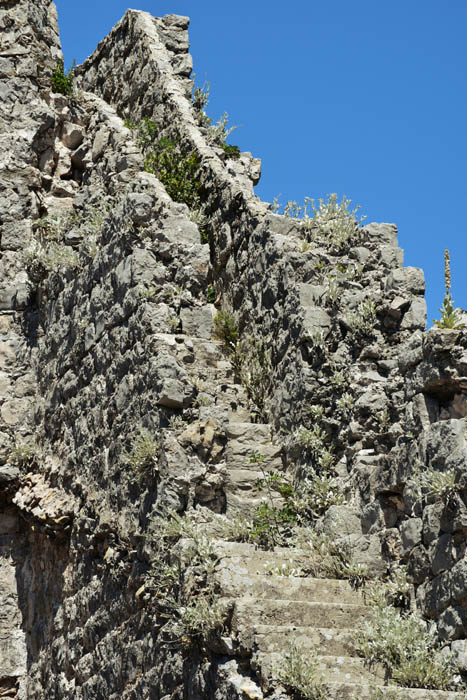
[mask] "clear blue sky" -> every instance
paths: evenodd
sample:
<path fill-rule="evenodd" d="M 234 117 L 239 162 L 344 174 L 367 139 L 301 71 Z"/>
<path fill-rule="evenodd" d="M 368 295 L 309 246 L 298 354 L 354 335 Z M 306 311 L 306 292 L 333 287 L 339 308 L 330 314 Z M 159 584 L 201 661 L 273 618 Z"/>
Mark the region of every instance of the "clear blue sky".
<path fill-rule="evenodd" d="M 226 110 L 232 124 L 241 126 L 229 139 L 263 160 L 263 177 L 255 192 L 267 202 L 279 194 L 282 200 L 325 196 L 331 192 L 348 195 L 370 221 L 395 222 L 399 227 L 399 241 L 405 252 L 405 264 L 424 268 L 427 284 L 428 321 L 437 316 L 444 292 L 443 249 L 450 248 L 452 267 L 452 292 L 456 305 L 467 308 L 466 235 L 467 97 L 466 0 L 392 0 L 391 4 L 369 0 L 288 0 L 239 0 L 229 3 L 211 0 L 136 0 L 134 7 L 161 16 L 170 12 L 191 16 L 190 38 L 197 83 L 211 82 L 211 100 L 207 112 L 216 119 Z M 75 57 L 80 64 L 128 8 L 122 0 L 82 0 L 78 3 L 57 0 L 58 13 L 66 65 Z"/>

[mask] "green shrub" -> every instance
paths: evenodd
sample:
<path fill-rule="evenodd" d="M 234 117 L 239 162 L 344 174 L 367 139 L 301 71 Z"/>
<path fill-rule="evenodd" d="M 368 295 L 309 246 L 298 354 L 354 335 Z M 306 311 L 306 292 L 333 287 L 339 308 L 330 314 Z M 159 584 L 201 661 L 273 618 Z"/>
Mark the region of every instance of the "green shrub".
<path fill-rule="evenodd" d="M 303 504 L 302 507 L 309 519 L 316 519 L 322 515 L 333 505 L 340 505 L 345 503 L 345 498 L 338 485 L 335 479 L 324 474 L 318 474 L 311 471 L 300 485 L 300 492 Z"/>
<path fill-rule="evenodd" d="M 397 565 L 393 566 L 388 578 L 375 584 L 368 597 L 369 601 L 373 606 L 380 607 L 384 607 L 388 605 L 404 610 L 409 610 L 410 606 L 410 598 L 412 586 L 407 577 L 407 570 L 405 566 Z"/>
<path fill-rule="evenodd" d="M 372 300 L 368 299 L 359 304 L 356 311 L 348 313 L 345 318 L 346 325 L 349 327 L 348 337 L 351 342 L 358 340 L 373 334 L 377 322 L 376 309 L 375 305 Z"/>
<path fill-rule="evenodd" d="M 217 123 L 208 127 L 206 138 L 207 143 L 214 146 L 222 147 L 226 144 L 226 140 L 231 133 L 237 128 L 235 126 L 227 128 L 228 118 L 228 114 L 224 112 Z"/>
<path fill-rule="evenodd" d="M 39 451 L 38 447 L 34 443 L 21 441 L 12 439 L 8 448 L 7 459 L 10 464 L 16 467 L 23 472 L 25 472 L 38 462 Z"/>
<path fill-rule="evenodd" d="M 316 422 L 310 429 L 303 427 L 297 430 L 293 437 L 295 444 L 295 449 L 294 451 L 312 459 L 316 469 L 320 471 L 329 471 L 334 462 L 334 458 L 331 447 L 327 444 L 329 440 L 326 431 L 321 428 Z"/>
<path fill-rule="evenodd" d="M 334 252 L 340 252 L 351 244 L 356 243 L 360 236 L 359 224 L 363 221 L 361 217 L 358 221 L 356 217 L 360 207 L 358 206 L 352 210 L 349 209 L 351 201 L 344 196 L 339 203 L 337 194 L 333 193 L 328 196 L 328 200 L 318 199 L 318 206 L 315 206 L 314 201 L 310 200 L 314 215 L 311 223 L 312 227 Z"/>
<path fill-rule="evenodd" d="M 294 544 L 307 553 L 307 565 L 306 570 L 308 575 L 318 578 L 335 578 L 353 581 L 357 585 L 363 585 L 369 579 L 367 567 L 354 561 L 350 546 L 340 541 L 335 537 L 324 534 L 319 534 L 308 526 L 297 530 L 294 536 Z"/>
<path fill-rule="evenodd" d="M 250 540 L 266 548 L 271 548 L 284 543 L 291 534 L 293 527 L 297 521 L 298 511 L 297 512 L 296 493 L 292 484 L 285 474 L 277 472 L 267 472 L 262 466 L 265 458 L 258 451 L 253 451 L 250 456 L 250 464 L 261 470 L 263 477 L 255 482 L 256 489 L 266 490 L 268 499 L 255 508 L 250 528 Z M 281 502 L 276 504 L 280 496 Z"/>
<path fill-rule="evenodd" d="M 195 117 L 198 125 L 204 128 L 209 128 L 212 124 L 212 119 L 207 115 L 205 110 L 209 102 L 210 86 L 209 82 L 206 82 L 202 87 L 194 86 L 192 93 L 192 101 Z"/>
<path fill-rule="evenodd" d="M 224 621 L 225 613 L 221 604 L 209 593 L 203 593 L 195 598 L 192 603 L 186 606 L 182 606 L 178 623 L 176 627 L 177 633 L 185 646 L 190 646 L 195 642 L 202 643 L 207 641 L 211 635 L 218 631 L 222 630 Z"/>
<path fill-rule="evenodd" d="M 199 173 L 201 164 L 199 155 L 194 151 L 185 152 L 180 143 L 166 137 L 159 137 L 157 123 L 145 116 L 136 127 L 138 144 L 142 150 L 145 157 L 144 164 L 144 170 L 155 175 L 165 187 L 168 194 L 174 201 L 184 203 L 192 210 L 200 210 L 200 184 Z M 129 128 L 133 128 L 132 123 L 128 122 Z"/>
<path fill-rule="evenodd" d="M 248 398 L 254 406 L 254 409 L 262 422 L 266 422 L 265 401 L 272 386 L 273 379 L 271 357 L 269 348 L 264 340 L 250 337 L 241 340 L 237 345 L 233 364 L 241 383 L 245 387 Z"/>
<path fill-rule="evenodd" d="M 216 337 L 224 343 L 229 352 L 233 352 L 236 350 L 239 339 L 239 330 L 234 315 L 227 311 L 220 311 L 214 319 L 214 333 Z"/>
<path fill-rule="evenodd" d="M 236 159 L 240 158 L 241 153 L 239 147 L 235 145 L 232 145 L 224 143 L 219 147 L 221 147 L 229 158 Z"/>
<path fill-rule="evenodd" d="M 69 246 L 54 241 L 46 242 L 42 242 L 35 240 L 23 253 L 23 260 L 28 273 L 32 279 L 38 282 L 46 279 L 50 272 L 63 272 L 65 268 L 72 269 L 80 267 L 79 253 Z"/>
<path fill-rule="evenodd" d="M 434 324 L 439 328 L 446 329 L 461 329 L 465 327 L 465 325 L 462 321 L 458 310 L 454 308 L 454 304 L 450 294 L 446 293 L 440 310 L 441 316 L 441 320 L 433 320 Z"/>
<path fill-rule="evenodd" d="M 74 73 L 76 66 L 76 62 L 74 59 L 70 69 L 65 74 L 63 60 L 58 62 L 51 79 L 51 84 L 53 92 L 62 94 L 66 96 L 71 96 L 73 93 L 73 85 Z"/>
<path fill-rule="evenodd" d="M 342 418 L 347 419 L 350 414 L 355 402 L 354 397 L 348 392 L 344 392 L 336 401 L 336 411 L 337 415 L 342 416 Z"/>
<path fill-rule="evenodd" d="M 199 190 L 200 186 L 199 178 L 200 158 L 194 151 L 187 155 L 183 155 L 174 141 L 162 137 L 152 149 L 147 152 L 144 164 L 145 171 L 156 175 L 165 187 L 170 197 L 176 202 L 184 203 L 191 209 L 199 208 L 200 202 Z"/>

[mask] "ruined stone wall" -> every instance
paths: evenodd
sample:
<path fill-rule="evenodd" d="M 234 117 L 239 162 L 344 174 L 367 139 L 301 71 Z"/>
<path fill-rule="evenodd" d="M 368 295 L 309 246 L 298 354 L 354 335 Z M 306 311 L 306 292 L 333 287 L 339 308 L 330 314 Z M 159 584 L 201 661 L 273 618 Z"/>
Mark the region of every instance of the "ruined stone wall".
<path fill-rule="evenodd" d="M 37 312 L 34 306 L 34 291 L 25 269 L 22 252 L 32 239 L 32 222 L 40 215 L 42 183 L 37 154 L 39 145 L 47 140 L 52 114 L 48 104 L 50 69 L 61 55 L 54 3 L 4 2 L 0 9 L 0 320 L 0 459 L 0 584 L 0 687 L 5 692 L 24 676 L 27 666 L 27 638 L 29 630 L 25 627 L 22 612 L 27 604 L 27 594 L 20 575 L 25 562 L 27 543 L 34 544 L 17 509 L 8 504 L 18 485 L 18 467 L 9 457 L 15 446 L 30 437 L 33 430 L 35 379 L 32 367 L 37 339 Z"/>
<path fill-rule="evenodd" d="M 124 116 L 137 119 L 148 114 L 164 129 L 202 154 L 206 197 L 205 210 L 210 216 L 211 277 L 217 291 L 222 291 L 225 307 L 233 309 L 246 333 L 264 337 L 270 348 L 274 380 L 267 407 L 276 427 L 286 436 L 302 425 L 312 428 L 309 406 L 324 406 L 323 425 L 341 457 L 339 476 L 353 506 L 361 517 L 362 532 L 369 548 L 378 546 L 369 544 L 376 534 L 388 561 L 407 560 L 416 585 L 439 576 L 440 571 L 462 566 L 464 534 L 461 525 L 449 525 L 423 537 L 437 561 L 426 564 L 426 551 L 419 548 L 410 554 L 411 547 L 419 544 L 421 515 L 426 521 L 434 507 L 423 497 L 415 509 L 419 518 L 414 520 L 414 502 L 404 478 L 395 479 L 396 487 L 388 486 L 388 473 L 398 472 L 417 448 L 413 440 L 425 441 L 440 428 L 427 426 L 440 414 L 424 409 L 431 393 L 419 386 L 414 394 L 407 376 L 431 341 L 422 335 L 426 325 L 423 276 L 420 270 L 402 267 L 402 252 L 398 249 L 395 226 L 370 224 L 357 242 L 337 250 L 324 240 L 307 250 L 303 229 L 289 219 L 268 212 L 251 194 L 250 182 L 233 175 L 231 161 L 227 168 L 221 151 L 209 147 L 189 105 L 189 61 L 185 20 L 172 18 L 155 20 L 144 14 L 129 13 L 81 68 L 83 84 L 105 97 Z M 358 337 L 353 328 L 363 302 L 373 301 L 377 313 L 371 332 Z M 442 629 L 443 637 L 463 636 L 459 622 L 461 595 L 448 593 L 442 598 L 456 604 L 456 631 Z M 435 609 L 424 602 L 434 581 L 419 588 L 418 599 L 425 614 L 435 615 L 447 607 L 444 602 Z M 422 445 L 418 466 L 441 466 Z M 353 405 L 343 412 L 337 403 L 344 393 L 353 397 Z M 466 462 L 462 437 L 457 447 L 459 469 Z M 358 268 L 360 274 L 352 279 L 335 271 Z M 146 67 L 140 81 L 134 65 L 138 59 Z M 424 560 L 424 574 L 414 573 L 418 556 Z M 343 372 L 345 386 L 336 387 L 335 372 Z M 438 372 L 439 357 L 430 358 L 433 372 Z M 416 481 L 414 457 L 407 468 Z M 115 83 L 117 74 L 126 77 L 124 87 Z M 458 508 L 463 509 L 463 499 L 458 494 Z M 131 36 L 131 53 L 126 39 Z"/>
<path fill-rule="evenodd" d="M 444 640 L 453 640 L 452 648 L 465 669 L 466 574 L 465 557 L 467 516 L 466 505 L 466 480 L 467 448 L 465 435 L 466 427 L 466 342 L 465 331 L 433 328 L 424 337 L 422 343 L 400 358 L 400 366 L 405 375 L 404 397 L 407 414 L 403 429 L 410 431 L 408 442 L 393 449 L 385 469 L 377 472 L 374 491 L 379 498 L 397 499 L 404 516 L 399 523 L 401 540 L 400 554 L 417 589 L 417 603 L 425 615 L 437 620 L 439 633 Z M 452 473 L 451 485 L 444 490 L 434 481 L 428 487 L 423 477 L 430 469 L 436 474 Z"/>
<path fill-rule="evenodd" d="M 2 144 L 8 157 L 3 164 L 0 304 L 1 522 L 0 649 L 4 649 L 0 679 L 9 689 L 21 678 L 20 697 L 64 699 L 171 697 L 212 698 L 222 688 L 219 654 L 208 661 L 167 649 L 158 638 L 158 625 L 139 594 L 151 553 L 143 538 L 154 503 L 180 511 L 202 504 L 217 512 L 225 510 L 225 478 L 222 471 L 229 417 L 241 422 L 247 403 L 231 381 L 231 367 L 212 335 L 215 309 L 206 296 L 210 284 L 224 307 L 234 311 L 244 335 L 265 340 L 270 349 L 271 378 L 266 410 L 286 448 L 287 461 L 300 465 L 307 455 L 296 456 L 297 431 L 319 425 L 336 455 L 336 482 L 349 499 L 346 506 L 334 506 L 320 525 L 330 532 L 342 519 L 356 555 L 380 573 L 389 562 L 407 559 L 424 613 L 439 618 L 444 639 L 464 639 L 464 492 L 459 489 L 448 503 L 417 491 L 416 466 L 455 467 L 465 478 L 463 334 L 436 330 L 425 336 L 424 274 L 414 268 L 404 268 L 395 225 L 369 224 L 341 246 L 321 235 L 310 247 L 302 223 L 275 214 L 252 194 L 260 164 L 247 153 L 235 162 L 207 141 L 207 131 L 197 124 L 192 106 L 186 18 L 171 15 L 161 20 L 130 10 L 79 70 L 79 91 L 70 99 L 50 93 L 50 73 L 60 52 L 52 2 L 4 2 L 0 14 L 7 49 L 0 56 L 2 84 Z M 172 202 L 156 177 L 143 171 L 143 154 L 123 119 L 137 120 L 148 115 L 169 135 L 201 154 L 203 212 L 208 218 L 209 245 L 204 244 L 186 206 Z M 131 470 L 128 456 L 143 429 L 158 441 L 158 464 L 143 477 Z M 12 455 L 14 443 L 29 441 L 34 449 L 22 474 Z M 200 434 L 182 437 L 174 426 L 180 417 L 192 421 Z M 364 304 L 372 302 L 371 326 L 362 326 Z M 208 420 L 212 433 L 209 451 L 200 438 Z M 57 222 L 45 237 L 41 217 Z"/>

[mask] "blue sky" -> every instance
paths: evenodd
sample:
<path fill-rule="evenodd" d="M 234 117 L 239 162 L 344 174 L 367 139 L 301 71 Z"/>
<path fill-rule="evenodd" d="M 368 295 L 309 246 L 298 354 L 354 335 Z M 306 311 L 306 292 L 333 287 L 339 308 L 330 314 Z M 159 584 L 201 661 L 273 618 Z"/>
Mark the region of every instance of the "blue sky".
<path fill-rule="evenodd" d="M 290 0 L 286 3 L 275 0 L 237 0 L 231 4 L 212 0 L 135 0 L 134 9 L 145 10 L 158 17 L 171 12 L 191 16 L 190 39 L 197 84 L 210 81 L 211 96 L 208 114 L 216 119 L 226 110 L 231 124 L 240 126 L 228 139 L 263 160 L 263 177 L 255 192 L 264 200 L 303 200 L 304 196 L 323 197 L 332 192 L 350 197 L 369 221 L 393 221 L 399 226 L 399 242 L 405 251 L 405 264 L 424 268 L 426 278 L 429 326 L 444 295 L 443 252 L 446 246 L 451 252 L 452 292 L 456 305 L 467 308 L 466 239 L 467 141 L 467 53 L 465 45 L 467 10 L 466 0 L 392 0 L 391 4 L 366 0 Z M 83 0 L 79 3 L 56 1 L 66 65 L 75 57 L 80 63 L 127 10 L 127 5 L 119 0 Z"/>

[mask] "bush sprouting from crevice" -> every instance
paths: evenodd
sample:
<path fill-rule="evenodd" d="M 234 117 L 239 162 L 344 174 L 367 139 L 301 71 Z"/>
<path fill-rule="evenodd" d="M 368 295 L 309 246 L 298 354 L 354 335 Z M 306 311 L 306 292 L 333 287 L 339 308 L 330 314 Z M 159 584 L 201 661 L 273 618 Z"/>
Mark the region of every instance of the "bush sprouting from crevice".
<path fill-rule="evenodd" d="M 67 96 L 72 96 L 74 89 L 73 84 L 75 68 L 76 68 L 76 61 L 74 60 L 69 70 L 65 72 L 64 67 L 64 61 L 62 60 L 57 63 L 57 65 L 51 77 L 51 87 L 54 92 Z"/>

